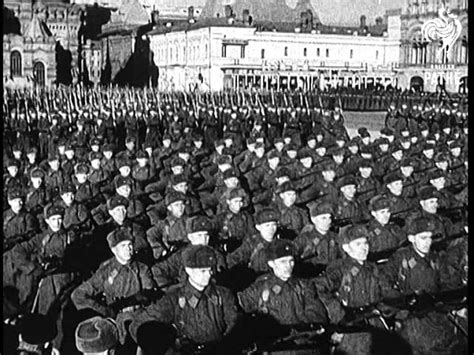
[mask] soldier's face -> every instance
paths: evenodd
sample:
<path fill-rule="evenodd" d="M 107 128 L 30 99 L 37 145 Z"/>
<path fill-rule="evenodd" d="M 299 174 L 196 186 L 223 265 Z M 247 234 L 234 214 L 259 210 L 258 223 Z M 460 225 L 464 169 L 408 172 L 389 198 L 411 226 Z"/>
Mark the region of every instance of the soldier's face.
<path fill-rule="evenodd" d="M 99 159 L 94 159 L 91 161 L 91 165 L 94 170 L 96 170 L 100 169 L 101 163 Z"/>
<path fill-rule="evenodd" d="M 343 140 L 336 140 L 336 143 L 339 148 L 340 148 L 344 147 L 345 143 L 345 141 Z"/>
<path fill-rule="evenodd" d="M 33 187 L 36 189 L 40 187 L 42 183 L 42 178 L 36 177 L 32 177 L 31 180 Z"/>
<path fill-rule="evenodd" d="M 60 155 L 64 155 L 65 153 L 65 147 L 64 145 L 60 145 L 59 147 L 58 145 L 58 150 Z"/>
<path fill-rule="evenodd" d="M 348 148 L 351 154 L 357 154 L 358 150 L 358 146 L 356 145 L 350 145 Z"/>
<path fill-rule="evenodd" d="M 18 150 L 14 150 L 13 153 L 14 158 L 16 159 L 20 159 L 22 154 L 22 152 Z"/>
<path fill-rule="evenodd" d="M 268 159 L 268 163 L 271 169 L 275 170 L 277 167 L 280 161 L 281 160 L 277 157 L 273 157 L 272 159 Z"/>
<path fill-rule="evenodd" d="M 273 271 L 275 275 L 275 276 L 284 281 L 286 281 L 292 276 L 292 272 L 294 267 L 294 257 L 292 256 L 286 256 L 277 259 L 268 261 L 268 264 Z"/>
<path fill-rule="evenodd" d="M 177 218 L 181 218 L 183 215 L 185 210 L 185 206 L 184 201 L 176 201 L 171 204 L 167 206 L 167 208 L 173 216 Z"/>
<path fill-rule="evenodd" d="M 181 193 L 186 194 L 188 190 L 188 183 L 186 182 L 182 182 L 173 186 L 174 190 L 179 192 L 183 192 Z"/>
<path fill-rule="evenodd" d="M 369 178 L 372 172 L 372 168 L 370 167 L 360 167 L 359 170 L 360 173 L 363 178 Z"/>
<path fill-rule="evenodd" d="M 226 179 L 225 178 L 224 182 L 227 188 L 230 189 L 234 188 L 238 186 L 239 180 L 237 177 L 231 177 Z"/>
<path fill-rule="evenodd" d="M 46 219 L 45 220 L 47 224 L 53 232 L 56 232 L 60 230 L 62 225 L 63 217 L 60 215 L 53 215 Z"/>
<path fill-rule="evenodd" d="M 296 191 L 286 191 L 282 193 L 281 192 L 280 196 L 284 204 L 288 207 L 293 206 L 296 200 L 297 194 L 296 196 Z"/>
<path fill-rule="evenodd" d="M 221 155 L 224 148 L 224 145 L 219 145 L 215 147 L 216 152 Z"/>
<path fill-rule="evenodd" d="M 144 158 L 139 158 L 137 159 L 136 159 L 138 163 L 139 166 L 141 167 L 145 167 L 147 165 L 148 159 Z"/>
<path fill-rule="evenodd" d="M 258 224 L 257 223 L 256 228 L 264 238 L 268 239 L 272 239 L 275 234 L 277 230 L 277 222 L 275 221 L 271 221 L 266 223 Z"/>
<path fill-rule="evenodd" d="M 235 197 L 235 198 L 228 200 L 227 201 L 228 206 L 230 211 L 234 213 L 239 213 L 241 209 L 243 206 L 243 198 L 241 197 Z"/>
<path fill-rule="evenodd" d="M 190 283 L 194 286 L 199 290 L 201 290 L 208 286 L 212 276 L 213 272 L 212 273 L 212 268 L 193 268 L 185 267 L 185 271 L 187 274 L 189 278 Z"/>
<path fill-rule="evenodd" d="M 324 170 L 326 171 L 322 171 L 322 175 L 325 181 L 331 182 L 334 181 L 336 174 L 334 170 Z"/>
<path fill-rule="evenodd" d="M 442 170 L 446 170 L 448 166 L 448 162 L 446 161 L 435 162 L 436 167 L 437 167 Z"/>
<path fill-rule="evenodd" d="M 230 147 L 231 146 L 233 142 L 232 139 L 227 138 L 227 139 L 224 140 L 224 143 L 226 147 Z"/>
<path fill-rule="evenodd" d="M 428 136 L 429 132 L 429 130 L 427 129 L 425 129 L 421 131 L 421 135 L 425 138 Z"/>
<path fill-rule="evenodd" d="M 94 145 L 91 146 L 91 150 L 94 152 L 98 152 L 99 150 L 99 145 L 94 144 Z"/>
<path fill-rule="evenodd" d="M 379 210 L 373 211 L 371 211 L 372 216 L 381 224 L 384 225 L 388 224 L 389 220 L 390 220 L 391 214 L 388 208 L 384 208 Z"/>
<path fill-rule="evenodd" d="M 413 144 L 414 144 L 418 141 L 418 137 L 417 136 L 413 136 L 410 138 L 410 142 Z"/>
<path fill-rule="evenodd" d="M 9 174 L 13 177 L 15 177 L 17 175 L 18 171 L 18 167 L 16 166 L 8 166 L 7 169 Z"/>
<path fill-rule="evenodd" d="M 425 200 L 421 200 L 420 203 L 420 204 L 422 207 L 426 212 L 434 214 L 437 213 L 438 207 L 439 207 L 438 202 L 438 200 L 435 196 L 434 198 L 430 198 Z"/>
<path fill-rule="evenodd" d="M 310 157 L 307 157 L 300 159 L 301 164 L 306 168 L 310 168 L 312 164 L 312 158 Z"/>
<path fill-rule="evenodd" d="M 132 141 L 128 141 L 127 143 L 126 141 L 126 145 L 125 143 L 127 149 L 129 150 L 133 150 L 135 146 L 135 143 Z"/>
<path fill-rule="evenodd" d="M 461 149 L 460 147 L 456 147 L 451 149 L 451 154 L 455 157 L 459 157 L 461 153 Z"/>
<path fill-rule="evenodd" d="M 74 155 L 74 151 L 72 150 L 67 150 L 66 149 L 65 154 L 68 160 L 69 159 L 73 159 Z"/>
<path fill-rule="evenodd" d="M 15 198 L 13 199 L 8 199 L 8 203 L 14 213 L 18 213 L 22 209 L 23 203 L 23 202 L 22 198 Z"/>
<path fill-rule="evenodd" d="M 291 137 L 284 137 L 284 142 L 286 145 L 290 144 L 291 140 Z"/>
<path fill-rule="evenodd" d="M 163 145 L 165 148 L 169 148 L 171 144 L 171 140 L 170 139 L 167 139 L 163 140 Z"/>
<path fill-rule="evenodd" d="M 426 232 L 422 232 L 415 235 L 410 235 L 409 234 L 408 239 L 412 244 L 416 251 L 418 251 L 420 254 L 425 255 L 429 253 L 432 242 L 432 232 L 428 231 Z"/>
<path fill-rule="evenodd" d="M 114 220 L 120 224 L 122 224 L 124 221 L 126 217 L 127 211 L 125 206 L 120 205 L 111 210 L 109 210 L 109 213 Z"/>
<path fill-rule="evenodd" d="M 134 249 L 132 241 L 126 240 L 117 244 L 115 247 L 111 248 L 112 252 L 116 258 L 120 263 L 125 264 L 129 262 L 132 258 L 134 253 Z"/>
<path fill-rule="evenodd" d="M 131 187 L 128 185 L 126 184 L 121 186 L 116 189 L 117 194 L 126 198 L 128 198 L 130 195 L 131 191 Z"/>
<path fill-rule="evenodd" d="M 79 184 L 81 184 L 85 183 L 87 179 L 87 175 L 82 173 L 77 173 L 79 174 L 75 174 L 75 176 Z"/>
<path fill-rule="evenodd" d="M 74 193 L 70 192 L 65 192 L 67 193 L 63 193 L 61 196 L 62 199 L 67 206 L 70 206 L 74 200 Z"/>
<path fill-rule="evenodd" d="M 307 144 L 309 148 L 314 149 L 316 146 L 316 140 L 314 139 L 312 139 L 308 141 Z"/>
<path fill-rule="evenodd" d="M 311 217 L 312 222 L 319 231 L 326 232 L 330 229 L 332 218 L 331 214 L 327 213 L 326 213 Z"/>
<path fill-rule="evenodd" d="M 401 169 L 401 173 L 406 177 L 407 177 L 411 176 L 414 170 L 414 167 L 412 166 L 402 166 Z"/>
<path fill-rule="evenodd" d="M 451 132 L 451 128 L 449 127 L 445 127 L 444 129 L 443 127 L 443 132 L 447 135 L 449 135 Z"/>
<path fill-rule="evenodd" d="M 362 138 L 362 143 L 366 145 L 368 145 L 370 142 L 370 136 L 367 136 Z"/>
<path fill-rule="evenodd" d="M 407 140 L 409 141 L 402 141 L 401 144 L 404 149 L 409 149 L 411 145 L 411 141 Z"/>
<path fill-rule="evenodd" d="M 179 154 L 178 152 L 178 157 L 180 158 L 186 162 L 188 162 L 190 158 L 190 154 L 186 152 L 180 152 Z"/>
<path fill-rule="evenodd" d="M 262 147 L 260 147 L 255 149 L 255 153 L 258 158 L 262 158 L 263 157 L 265 153 L 265 149 Z"/>
<path fill-rule="evenodd" d="M 113 154 L 113 152 L 111 151 L 104 151 L 103 154 L 106 159 L 110 160 L 112 158 Z"/>
<path fill-rule="evenodd" d="M 51 160 L 53 161 L 49 161 L 48 163 L 50 167 L 53 171 L 57 171 L 59 168 L 59 160 Z"/>
<path fill-rule="evenodd" d="M 354 240 L 348 243 L 344 244 L 343 245 L 343 249 L 349 256 L 358 261 L 362 262 L 366 260 L 369 252 L 369 245 L 367 239 L 368 238 L 359 238 Z"/>
<path fill-rule="evenodd" d="M 356 191 L 356 186 L 354 185 L 348 185 L 341 187 L 341 190 L 343 194 L 346 198 L 352 199 L 355 195 Z"/>
<path fill-rule="evenodd" d="M 189 233 L 188 232 L 187 236 L 189 240 L 192 245 L 208 245 L 209 241 L 209 236 L 208 231 L 197 231 L 199 232 Z"/>
<path fill-rule="evenodd" d="M 395 159 L 399 161 L 400 160 L 403 158 L 403 151 L 401 150 L 397 150 L 392 153 L 392 155 Z"/>
<path fill-rule="evenodd" d="M 446 183 L 446 181 L 444 177 L 438 177 L 440 178 L 430 180 L 431 185 L 435 187 L 438 190 L 440 190 L 444 188 Z"/>
<path fill-rule="evenodd" d="M 403 184 L 401 180 L 396 180 L 398 181 L 394 181 L 388 184 L 387 183 L 387 187 L 393 195 L 398 196 L 400 196 L 402 192 L 403 188 Z"/>
<path fill-rule="evenodd" d="M 322 157 L 323 156 L 326 154 L 326 148 L 324 147 L 318 147 L 320 148 L 316 149 L 317 154 Z"/>
<path fill-rule="evenodd" d="M 35 164 L 36 158 L 36 154 L 34 153 L 28 153 L 27 156 L 28 161 L 33 164 L 34 162 Z"/>
<path fill-rule="evenodd" d="M 275 148 L 280 152 L 283 150 L 284 144 L 283 142 L 278 142 L 274 144 Z"/>
<path fill-rule="evenodd" d="M 427 158 L 432 159 L 434 155 L 434 151 L 433 149 L 429 149 L 427 150 L 423 150 L 423 153 Z"/>
<path fill-rule="evenodd" d="M 171 168 L 172 172 L 174 175 L 178 175 L 183 173 L 184 171 L 184 169 L 182 165 L 177 165 L 172 167 Z"/>
<path fill-rule="evenodd" d="M 202 147 L 203 143 L 202 141 L 194 141 L 194 146 L 198 149 L 200 149 Z"/>

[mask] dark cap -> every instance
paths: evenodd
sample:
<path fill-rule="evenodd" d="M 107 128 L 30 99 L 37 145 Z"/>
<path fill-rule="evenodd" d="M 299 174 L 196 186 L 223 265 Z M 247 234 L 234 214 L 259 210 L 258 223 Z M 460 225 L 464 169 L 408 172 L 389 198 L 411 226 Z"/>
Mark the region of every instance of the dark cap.
<path fill-rule="evenodd" d="M 166 195 L 165 200 L 166 207 L 172 204 L 177 201 L 185 201 L 186 199 L 186 195 L 181 192 L 175 191 L 171 191 Z"/>
<path fill-rule="evenodd" d="M 128 207 L 128 200 L 122 196 L 118 195 L 116 195 L 112 197 L 107 201 L 107 208 L 108 210 L 112 210 L 119 206 L 124 206 L 125 208 Z"/>
<path fill-rule="evenodd" d="M 269 222 L 275 222 L 279 221 L 280 217 L 280 213 L 277 211 L 271 208 L 265 208 L 263 209 L 262 209 L 256 213 L 255 220 L 257 225 L 262 224 Z"/>
<path fill-rule="evenodd" d="M 347 175 L 349 176 L 345 176 L 338 180 L 337 185 L 339 189 L 345 186 L 352 185 L 353 185 L 357 186 L 357 182 L 355 177 L 351 175 Z"/>
<path fill-rule="evenodd" d="M 129 159 L 125 157 L 121 157 L 121 158 L 116 160 L 116 165 L 118 170 L 119 169 L 123 167 L 131 167 L 132 164 L 131 163 Z"/>
<path fill-rule="evenodd" d="M 408 227 L 408 234 L 413 235 L 415 235 L 419 233 L 428 232 L 434 232 L 436 227 L 435 222 L 434 224 L 432 220 L 425 217 L 420 217 L 413 220 Z"/>
<path fill-rule="evenodd" d="M 224 171 L 223 175 L 223 179 L 225 180 L 231 178 L 238 177 L 238 174 L 236 170 L 232 168 L 230 168 L 225 171 Z"/>
<path fill-rule="evenodd" d="M 449 161 L 448 154 L 444 152 L 437 152 L 439 153 L 435 154 L 434 159 L 435 162 L 445 162 Z"/>
<path fill-rule="evenodd" d="M 118 329 L 112 320 L 103 318 L 97 315 L 78 324 L 75 333 L 76 348 L 83 353 L 96 353 L 105 352 L 106 350 L 113 349 L 118 344 L 119 338 Z"/>
<path fill-rule="evenodd" d="M 18 324 L 18 330 L 22 337 L 23 341 L 29 344 L 34 345 L 41 345 L 51 341 L 56 337 L 57 333 L 57 329 L 56 322 L 50 317 L 45 315 L 33 313 L 27 313 L 19 319 Z"/>
<path fill-rule="evenodd" d="M 48 155 L 48 162 L 55 161 L 55 160 L 59 160 L 59 155 L 56 153 L 52 153 Z"/>
<path fill-rule="evenodd" d="M 429 172 L 428 176 L 429 180 L 434 180 L 439 178 L 446 177 L 444 172 L 440 169 L 436 169 L 434 170 Z"/>
<path fill-rule="evenodd" d="M 173 174 L 170 179 L 171 186 L 172 185 L 176 185 L 185 182 L 187 183 L 188 181 L 185 175 L 183 174 Z"/>
<path fill-rule="evenodd" d="M 310 210 L 310 215 L 311 217 L 315 217 L 324 214 L 333 214 L 334 210 L 333 205 L 327 202 L 323 201 L 321 202 L 312 204 Z"/>
<path fill-rule="evenodd" d="M 126 177 L 119 175 L 118 175 L 115 181 L 115 188 L 117 189 L 121 187 L 122 186 L 127 185 L 131 187 L 133 186 L 133 182 L 131 178 L 130 177 Z"/>
<path fill-rule="evenodd" d="M 99 152 L 91 152 L 89 156 L 89 160 L 91 161 L 96 160 L 101 160 L 102 158 L 102 154 Z"/>
<path fill-rule="evenodd" d="M 17 198 L 23 199 L 23 194 L 20 189 L 16 188 L 15 188 L 8 190 L 7 196 L 8 200 L 10 200 L 19 199 Z"/>
<path fill-rule="evenodd" d="M 211 268 L 215 267 L 216 263 L 216 253 L 211 247 L 203 245 L 190 245 L 184 250 L 182 255 L 183 259 L 183 263 L 185 267 L 192 268 Z"/>
<path fill-rule="evenodd" d="M 149 157 L 147 153 L 145 151 L 141 150 L 136 153 L 136 159 L 148 159 Z"/>
<path fill-rule="evenodd" d="M 269 261 L 289 256 L 295 256 L 295 249 L 291 241 L 283 239 L 275 239 L 270 243 L 265 251 L 266 256 L 268 261 Z"/>
<path fill-rule="evenodd" d="M 45 174 L 45 172 L 40 168 L 34 168 L 30 173 L 30 177 L 33 178 L 44 178 Z"/>
<path fill-rule="evenodd" d="M 183 168 L 186 164 L 185 160 L 182 160 L 184 159 L 177 157 L 175 157 L 171 160 L 170 165 L 172 167 L 179 166 L 183 166 Z"/>
<path fill-rule="evenodd" d="M 390 199 L 389 201 L 386 197 L 379 195 L 370 199 L 369 204 L 369 210 L 372 211 L 378 211 L 383 209 L 390 208 L 391 206 Z"/>
<path fill-rule="evenodd" d="M 280 158 L 280 154 L 279 152 L 275 150 L 272 150 L 267 153 L 267 159 L 269 160 L 277 158 Z"/>
<path fill-rule="evenodd" d="M 241 188 L 233 188 L 229 193 L 229 195 L 227 199 L 230 200 L 237 198 L 241 198 L 245 199 L 247 197 L 247 193 Z"/>
<path fill-rule="evenodd" d="M 438 197 L 436 193 L 436 189 L 432 186 L 427 186 L 420 189 L 418 196 L 420 202 L 421 201 L 422 201 Z"/>
<path fill-rule="evenodd" d="M 107 241 L 110 248 L 113 248 L 120 243 L 124 241 L 134 241 L 134 237 L 133 236 L 128 229 L 120 228 L 113 231 L 107 235 Z"/>
<path fill-rule="evenodd" d="M 334 161 L 330 160 L 327 161 L 322 163 L 321 166 L 321 171 L 335 171 L 336 169 L 336 165 Z"/>
<path fill-rule="evenodd" d="M 278 194 L 281 194 L 288 191 L 295 191 L 296 193 L 296 189 L 294 185 L 291 181 L 287 181 L 285 182 L 279 186 L 278 186 L 276 190 Z"/>
<path fill-rule="evenodd" d="M 415 167 L 416 163 L 414 159 L 410 157 L 406 157 L 402 159 L 400 163 L 400 167 L 407 167 L 412 166 L 410 167 Z"/>
<path fill-rule="evenodd" d="M 221 155 L 217 160 L 217 165 L 232 164 L 232 160 L 231 156 L 227 155 Z"/>
<path fill-rule="evenodd" d="M 363 225 L 353 225 L 344 230 L 340 233 L 341 244 L 345 244 L 349 243 L 354 240 L 361 238 L 367 238 L 369 234 L 367 228 Z"/>
<path fill-rule="evenodd" d="M 58 215 L 63 216 L 65 211 L 64 211 L 63 207 L 62 207 L 58 205 L 50 204 L 46 206 L 44 210 L 44 215 L 46 219 L 47 219 L 53 216 Z"/>
<path fill-rule="evenodd" d="M 133 136 L 128 136 L 126 139 L 125 143 L 126 141 L 126 143 L 133 142 L 135 143 L 136 142 L 136 138 Z"/>
<path fill-rule="evenodd" d="M 312 154 L 311 149 L 307 148 L 303 148 L 298 151 L 298 159 L 311 158 L 312 158 Z"/>
<path fill-rule="evenodd" d="M 389 184 L 395 181 L 403 181 L 403 176 L 398 172 L 394 172 L 389 174 L 384 177 L 384 184 L 388 185 Z"/>
<path fill-rule="evenodd" d="M 74 184 L 72 183 L 65 183 L 65 184 L 61 186 L 60 191 L 61 195 L 67 193 L 76 193 L 76 188 Z"/>
<path fill-rule="evenodd" d="M 277 178 L 286 177 L 284 176 L 289 177 L 290 175 L 290 174 L 289 170 L 285 167 L 279 167 L 276 172 L 275 177 Z"/>
<path fill-rule="evenodd" d="M 212 227 L 211 223 L 207 217 L 203 216 L 195 216 L 188 218 L 186 221 L 186 231 L 188 234 L 193 233 L 207 231 L 211 231 Z"/>
<path fill-rule="evenodd" d="M 358 164 L 358 168 L 373 168 L 374 166 L 374 162 L 372 160 L 368 159 L 361 159 Z"/>
<path fill-rule="evenodd" d="M 90 166 L 84 163 L 80 163 L 76 165 L 74 169 L 75 170 L 75 174 L 88 174 L 90 170 Z"/>

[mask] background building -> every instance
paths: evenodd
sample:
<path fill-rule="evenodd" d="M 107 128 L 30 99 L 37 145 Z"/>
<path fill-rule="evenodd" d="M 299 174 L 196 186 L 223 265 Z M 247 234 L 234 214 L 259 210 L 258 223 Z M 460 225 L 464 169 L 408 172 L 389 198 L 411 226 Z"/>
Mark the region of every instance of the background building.
<path fill-rule="evenodd" d="M 468 40 L 468 0 L 445 1 L 452 14 L 457 16 L 461 22 L 463 30 L 454 46 L 447 52 L 441 48 L 441 41 L 430 42 L 422 36 L 422 26 L 424 22 L 439 17 L 438 11 L 441 1 L 431 0 L 418 1 L 414 0 L 408 0 L 408 6 L 400 13 L 401 29 L 401 48 L 400 67 L 397 71 L 397 76 L 402 87 L 422 88 L 426 91 L 436 91 L 437 85 L 451 92 L 457 92 L 461 90 L 467 90 L 467 68 L 469 59 Z"/>

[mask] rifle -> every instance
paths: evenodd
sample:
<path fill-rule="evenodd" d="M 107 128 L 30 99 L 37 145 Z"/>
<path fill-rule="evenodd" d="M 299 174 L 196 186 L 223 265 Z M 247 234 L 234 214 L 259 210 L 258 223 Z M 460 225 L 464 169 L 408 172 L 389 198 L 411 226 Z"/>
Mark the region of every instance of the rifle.
<path fill-rule="evenodd" d="M 395 252 L 401 248 L 408 246 L 409 244 L 408 240 L 405 240 L 403 243 L 396 247 L 391 248 L 387 249 L 377 252 L 369 252 L 367 259 L 368 261 L 378 263 L 376 264 L 381 264 L 386 263 L 389 259 Z"/>
<path fill-rule="evenodd" d="M 445 250 L 448 245 L 453 241 L 458 239 L 463 238 L 468 236 L 468 232 L 462 231 L 462 232 L 451 235 L 444 238 L 443 239 L 441 235 L 436 235 L 432 237 L 433 242 L 431 246 L 431 250 L 439 251 L 441 250 Z"/>
<path fill-rule="evenodd" d="M 3 245 L 3 253 L 4 253 L 14 248 L 16 245 L 28 240 L 35 236 L 37 232 L 35 231 L 30 231 L 29 233 L 23 234 L 24 233 L 14 235 L 14 236 L 8 238 L 4 238 Z"/>
<path fill-rule="evenodd" d="M 126 297 L 116 298 L 113 303 L 108 306 L 113 309 L 116 314 L 117 314 L 124 310 L 128 308 L 133 308 L 138 307 L 147 306 L 158 299 L 163 295 L 162 291 L 155 289 L 145 289 L 147 290 L 142 290 L 138 292 L 133 295 Z"/>

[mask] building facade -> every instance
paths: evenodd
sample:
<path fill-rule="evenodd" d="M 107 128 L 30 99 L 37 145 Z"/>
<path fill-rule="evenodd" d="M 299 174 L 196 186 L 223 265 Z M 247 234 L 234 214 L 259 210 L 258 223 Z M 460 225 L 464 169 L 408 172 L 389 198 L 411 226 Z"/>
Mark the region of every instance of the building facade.
<path fill-rule="evenodd" d="M 427 0 L 420 1 L 408 0 L 408 6 L 400 13 L 401 29 L 401 49 L 400 66 L 397 70 L 397 76 L 401 85 L 405 87 L 421 88 L 426 91 L 435 91 L 440 87 L 444 88 L 449 92 L 467 92 L 467 72 L 469 59 L 468 40 L 468 0 L 450 0 L 445 2 L 452 16 L 456 17 L 461 22 L 462 32 L 453 46 L 449 51 L 442 49 L 442 40 L 430 41 L 422 36 L 422 27 L 425 22 L 436 18 L 443 19 L 445 15 L 440 13 L 441 1 Z"/>
<path fill-rule="evenodd" d="M 372 34 L 367 29 L 320 26 L 305 28 L 302 22 L 287 23 L 269 23 L 251 24 L 227 17 L 203 20 L 177 28 L 167 23 L 168 27 L 156 29 L 148 33 L 151 49 L 154 53 L 155 63 L 160 72 L 159 87 L 165 90 L 189 90 L 197 85 L 213 91 L 232 88 L 291 89 L 299 88 L 306 89 L 340 85 L 365 86 L 370 83 L 393 84 L 394 69 L 400 59 L 399 30 L 389 17 L 389 27 L 385 26 L 386 30 Z"/>

